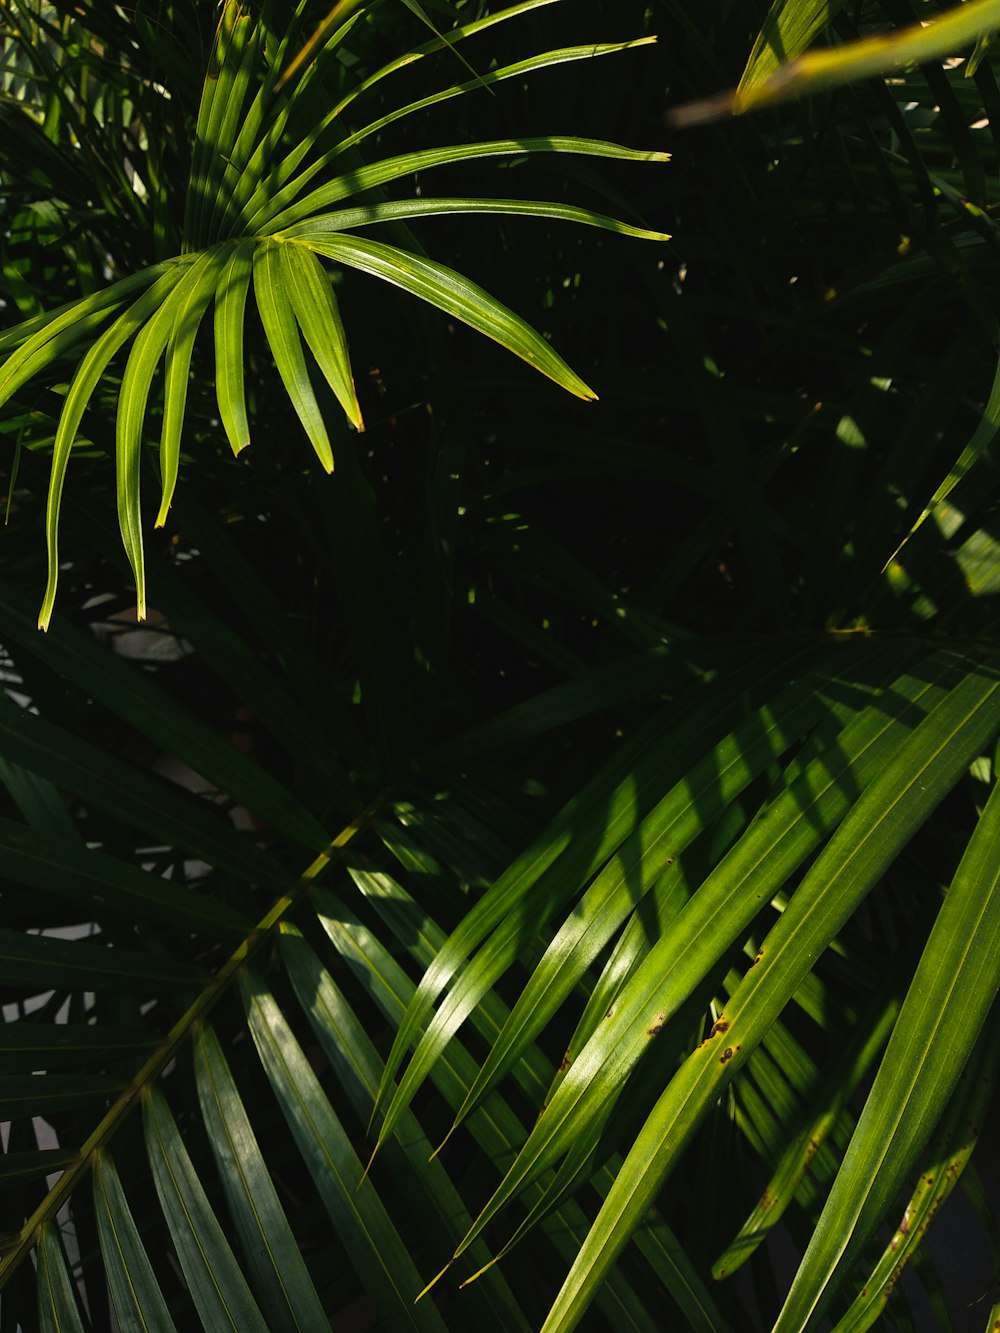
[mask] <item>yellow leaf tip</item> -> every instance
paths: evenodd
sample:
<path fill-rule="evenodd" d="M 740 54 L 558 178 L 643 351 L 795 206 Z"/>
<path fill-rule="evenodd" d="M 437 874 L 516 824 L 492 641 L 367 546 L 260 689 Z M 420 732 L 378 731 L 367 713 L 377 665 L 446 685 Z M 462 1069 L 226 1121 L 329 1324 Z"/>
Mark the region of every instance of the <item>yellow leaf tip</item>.
<path fill-rule="evenodd" d="M 427 1294 L 448 1271 L 455 1261 L 455 1256 L 453 1256 L 444 1267 L 424 1288 L 414 1299 L 414 1304 L 416 1304 Z"/>
<path fill-rule="evenodd" d="M 499 1256 L 496 1256 L 487 1263 L 460 1283 L 459 1288 L 460 1290 L 464 1289 L 482 1277 L 498 1260 Z"/>

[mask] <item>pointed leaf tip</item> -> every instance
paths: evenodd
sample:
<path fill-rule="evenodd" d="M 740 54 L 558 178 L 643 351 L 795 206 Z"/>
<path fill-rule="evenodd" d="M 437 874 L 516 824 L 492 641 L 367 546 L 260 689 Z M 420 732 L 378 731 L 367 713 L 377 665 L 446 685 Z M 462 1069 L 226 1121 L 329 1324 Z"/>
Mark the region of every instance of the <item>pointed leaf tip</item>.
<path fill-rule="evenodd" d="M 480 1278 L 498 1262 L 498 1256 L 496 1256 L 474 1273 L 462 1281 L 459 1285 L 460 1290 L 465 1289 Z"/>
<path fill-rule="evenodd" d="M 359 1189 L 367 1180 L 380 1145 L 381 1144 L 377 1143 L 371 1154 L 356 1188 Z"/>
<path fill-rule="evenodd" d="M 453 1266 L 456 1256 L 453 1256 L 447 1263 L 431 1280 L 415 1298 L 413 1303 L 417 1304 L 438 1282 L 449 1270 Z"/>
<path fill-rule="evenodd" d="M 443 1150 L 448 1143 L 457 1126 L 456 1121 L 448 1130 L 445 1136 L 437 1147 L 433 1152 L 428 1160 L 433 1161 Z"/>

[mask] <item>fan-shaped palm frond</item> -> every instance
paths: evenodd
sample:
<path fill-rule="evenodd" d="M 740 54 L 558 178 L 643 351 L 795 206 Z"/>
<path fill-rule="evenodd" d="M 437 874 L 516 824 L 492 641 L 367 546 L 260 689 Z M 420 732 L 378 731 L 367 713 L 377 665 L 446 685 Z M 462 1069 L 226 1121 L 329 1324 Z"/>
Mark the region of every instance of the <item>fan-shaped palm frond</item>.
<path fill-rule="evenodd" d="M 214 303 L 219 417 L 236 454 L 250 442 L 242 374 L 244 325 L 251 288 L 267 341 L 293 407 L 325 471 L 335 465 L 325 415 L 315 395 L 303 341 L 354 429 L 364 429 L 338 303 L 318 255 L 403 288 L 508 348 L 562 387 L 585 399 L 596 396 L 538 333 L 475 283 L 428 257 L 349 234 L 361 226 L 451 212 L 493 212 L 565 219 L 651 240 L 667 237 L 578 207 L 520 200 L 428 199 L 389 202 L 377 197 L 386 184 L 459 161 L 539 153 L 568 153 L 638 161 L 664 161 L 667 154 L 567 136 L 504 139 L 410 152 L 368 163 L 357 147 L 398 121 L 463 94 L 562 64 L 616 54 L 654 39 L 552 50 L 449 86 L 347 132 L 343 119 L 367 91 L 401 68 L 552 1 L 532 0 L 463 25 L 388 63 L 342 95 L 331 110 L 301 133 L 302 107 L 315 100 L 338 49 L 370 5 L 350 5 L 351 14 L 311 46 L 304 66 L 289 59 L 305 32 L 307 4 L 301 3 L 281 37 L 235 0 L 225 0 L 198 113 L 181 240 L 184 252 L 0 335 L 0 350 L 10 353 L 0 370 L 0 405 L 58 360 L 88 346 L 73 377 L 56 433 L 47 516 L 49 579 L 38 624 L 49 626 L 57 586 L 59 512 L 68 463 L 88 405 L 115 356 L 131 342 L 117 404 L 116 464 L 120 529 L 137 584 L 139 620 L 146 614 L 140 484 L 143 435 L 152 380 L 163 362 L 164 398 L 159 454 L 161 498 L 156 524 L 164 524 L 177 480 L 191 357 L 200 325 Z M 364 206 L 330 213 L 331 204 L 356 197 Z"/>

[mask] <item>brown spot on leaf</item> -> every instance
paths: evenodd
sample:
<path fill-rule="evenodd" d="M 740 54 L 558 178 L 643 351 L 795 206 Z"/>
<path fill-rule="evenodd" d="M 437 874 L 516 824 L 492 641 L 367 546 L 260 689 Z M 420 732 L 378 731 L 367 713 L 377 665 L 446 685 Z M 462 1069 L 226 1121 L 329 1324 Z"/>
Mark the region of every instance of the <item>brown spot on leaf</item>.
<path fill-rule="evenodd" d="M 659 1034 L 663 1027 L 665 1022 L 665 1015 L 661 1013 L 656 1015 L 656 1017 L 653 1022 L 646 1031 L 646 1035 L 650 1037 L 654 1037 Z"/>
<path fill-rule="evenodd" d="M 709 1035 L 711 1037 L 724 1033 L 729 1029 L 730 1025 L 729 1021 L 720 1018 L 713 1026 Z"/>
<path fill-rule="evenodd" d="M 723 1052 L 720 1058 L 720 1063 L 726 1063 L 732 1058 L 735 1053 L 735 1051 L 733 1047 L 727 1047 Z"/>

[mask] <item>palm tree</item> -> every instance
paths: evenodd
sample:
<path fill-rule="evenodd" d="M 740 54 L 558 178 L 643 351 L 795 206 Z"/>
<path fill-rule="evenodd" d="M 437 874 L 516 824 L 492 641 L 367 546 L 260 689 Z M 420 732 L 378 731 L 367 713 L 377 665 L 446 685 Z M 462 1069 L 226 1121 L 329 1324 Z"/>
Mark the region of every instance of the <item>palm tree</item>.
<path fill-rule="evenodd" d="M 959 1180 L 989 1222 L 987 1193 L 969 1160 L 1000 1070 L 1000 829 L 997 635 L 995 220 L 997 90 L 986 39 L 961 63 L 948 20 L 917 39 L 909 0 L 838 14 L 811 4 L 480 4 L 223 4 L 216 16 L 190 0 L 137 6 L 14 0 L 4 46 L 2 426 L 12 445 L 0 621 L 7 690 L 0 704 L 5 975 L 3 1327 L 404 1328 L 862 1329 L 958 1301 L 918 1244 Z M 988 1258 L 979 1269 L 975 1328 L 999 1316 Z M 875 49 L 887 77 L 844 83 Z M 798 78 L 824 91 L 801 104 L 781 99 Z M 825 31 L 832 50 L 787 66 Z"/>

